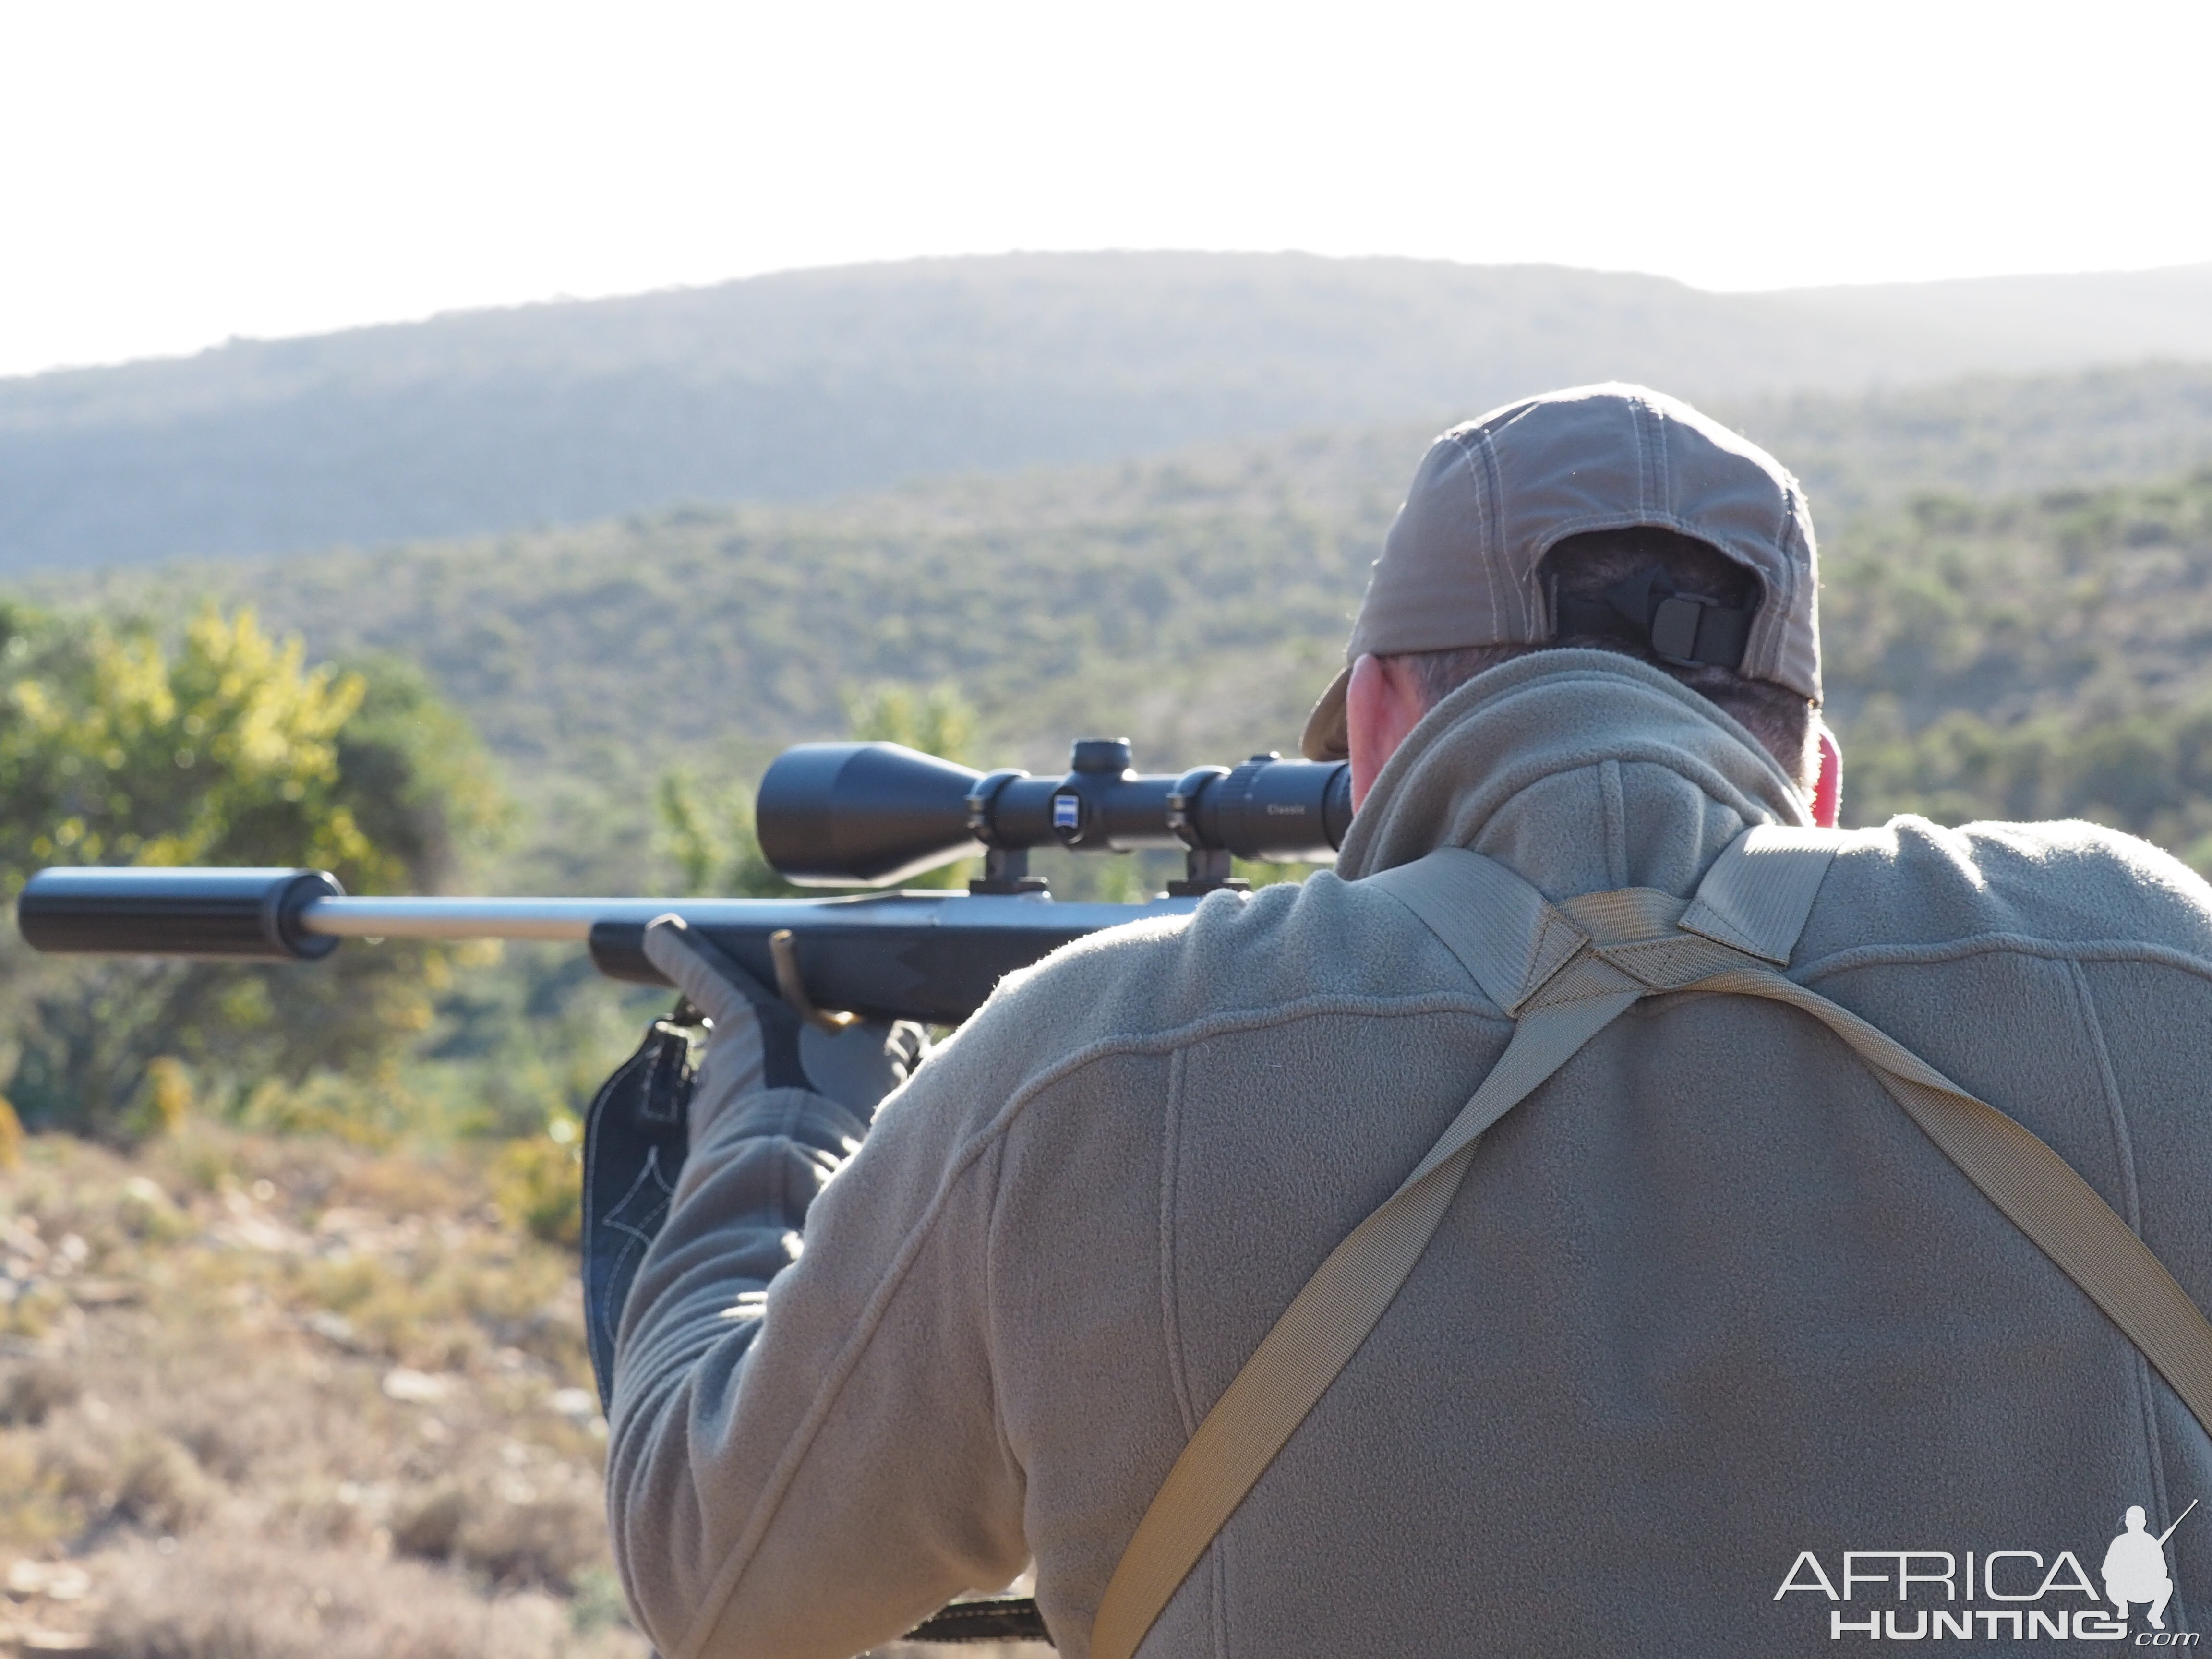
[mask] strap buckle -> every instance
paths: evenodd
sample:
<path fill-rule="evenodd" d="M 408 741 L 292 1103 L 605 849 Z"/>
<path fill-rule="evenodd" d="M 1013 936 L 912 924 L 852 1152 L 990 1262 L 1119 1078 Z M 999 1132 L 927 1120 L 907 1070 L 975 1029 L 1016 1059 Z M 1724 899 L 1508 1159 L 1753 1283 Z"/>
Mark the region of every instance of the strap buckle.
<path fill-rule="evenodd" d="M 1568 599 L 1555 600 L 1555 638 L 1583 635 L 1625 638 L 1646 647 L 1662 662 L 1679 667 L 1709 665 L 1740 670 L 1747 644 L 1750 623 L 1757 607 L 1729 606 L 1706 597 L 1678 590 L 1662 568 L 1655 566 L 1632 575 L 1607 591 L 1601 601 Z"/>

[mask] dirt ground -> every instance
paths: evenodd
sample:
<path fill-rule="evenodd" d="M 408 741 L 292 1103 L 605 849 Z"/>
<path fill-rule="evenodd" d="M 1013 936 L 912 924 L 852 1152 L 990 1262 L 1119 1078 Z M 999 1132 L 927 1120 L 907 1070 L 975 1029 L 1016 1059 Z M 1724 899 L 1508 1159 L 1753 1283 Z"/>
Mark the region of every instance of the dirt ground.
<path fill-rule="evenodd" d="M 31 1138 L 13 1170 L 0 1170 L 0 1653 L 87 1652 L 117 1659 L 642 1659 L 647 1646 L 629 1623 L 606 1550 L 599 1474 L 605 1434 L 585 1356 L 573 1254 L 510 1225 L 493 1202 L 486 1162 L 465 1150 L 437 1159 L 367 1152 L 325 1141 L 192 1128 L 130 1157 L 59 1136 Z M 900 1649 L 902 1653 L 1049 1654 L 1049 1649 Z"/>

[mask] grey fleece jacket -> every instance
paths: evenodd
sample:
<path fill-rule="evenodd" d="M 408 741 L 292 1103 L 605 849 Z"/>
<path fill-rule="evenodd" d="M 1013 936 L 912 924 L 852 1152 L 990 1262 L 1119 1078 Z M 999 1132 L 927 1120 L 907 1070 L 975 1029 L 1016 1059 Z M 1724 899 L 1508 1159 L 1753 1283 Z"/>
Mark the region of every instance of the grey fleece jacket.
<path fill-rule="evenodd" d="M 663 1654 L 839 1658 L 887 1639 L 961 1589 L 1003 1584 L 1034 1557 L 1040 1601 L 1064 1652 L 1078 1657 L 1121 1549 L 1187 1437 L 1316 1266 L 1419 1158 L 1503 1050 L 1510 1023 L 1405 908 L 1358 878 L 1451 843 L 1495 856 L 1553 897 L 1637 884 L 1684 895 L 1747 823 L 1805 821 L 1797 796 L 1740 726 L 1661 673 L 1607 653 L 1557 651 L 1486 672 L 1433 710 L 1380 777 L 1332 873 L 1091 938 L 1016 977 L 865 1127 L 771 1102 L 697 1150 L 628 1309 L 616 1387 L 609 1480 L 617 1554 L 635 1607 Z M 1776 1003 L 1698 994 L 1640 1003 L 1493 1129 L 1406 1291 L 1182 1586 L 1146 1643 L 1146 1655 L 1782 1654 L 1927 1631 L 1998 1648 L 2094 1612 L 2097 1565 L 2130 1504 L 2158 1530 L 2212 1482 L 2206 1437 L 2121 1336 L 1936 1150 L 1824 1025 Z M 2212 889 L 2149 846 L 2087 824 L 1938 826 L 1910 817 L 1853 836 L 1832 866 L 1789 973 L 1873 1022 L 2051 1142 L 2145 1237 L 2201 1303 L 2212 1301 Z M 2212 1522 L 2201 1510 L 2174 1535 L 2169 1630 L 2212 1618 Z"/>

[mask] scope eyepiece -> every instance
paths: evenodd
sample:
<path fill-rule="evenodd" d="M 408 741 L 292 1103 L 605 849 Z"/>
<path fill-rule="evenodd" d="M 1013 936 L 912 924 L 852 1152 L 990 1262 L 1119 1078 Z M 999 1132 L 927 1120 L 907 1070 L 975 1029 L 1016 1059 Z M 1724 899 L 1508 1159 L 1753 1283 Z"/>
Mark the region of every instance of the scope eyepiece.
<path fill-rule="evenodd" d="M 1237 768 L 1200 767 L 1176 775 L 1138 774 L 1127 738 L 1085 738 L 1074 744 L 1069 772 L 1054 780 L 1007 768 L 985 774 L 890 743 L 810 744 L 787 750 L 767 769 L 757 800 L 757 822 L 763 854 L 784 878 L 801 885 L 883 885 L 986 850 L 1004 867 L 991 890 L 1016 891 L 1020 878 L 1011 863 L 1031 848 L 1056 845 L 1086 851 L 1181 847 L 1191 852 L 1194 873 L 1201 854 L 1273 862 L 1326 862 L 1332 859 L 1352 821 L 1349 765 L 1255 756 Z M 1225 879 L 1225 857 L 1206 864 L 1211 885 Z"/>

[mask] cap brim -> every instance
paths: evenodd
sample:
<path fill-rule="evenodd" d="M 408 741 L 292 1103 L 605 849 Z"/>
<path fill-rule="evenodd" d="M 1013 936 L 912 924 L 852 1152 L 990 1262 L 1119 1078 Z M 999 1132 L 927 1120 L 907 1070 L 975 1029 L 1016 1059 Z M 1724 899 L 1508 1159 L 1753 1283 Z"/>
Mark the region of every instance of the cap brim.
<path fill-rule="evenodd" d="M 1351 671 L 1348 667 L 1338 675 L 1314 707 L 1301 738 L 1301 750 L 1308 759 L 1318 762 L 1342 762 L 1349 759 L 1346 699 Z"/>

